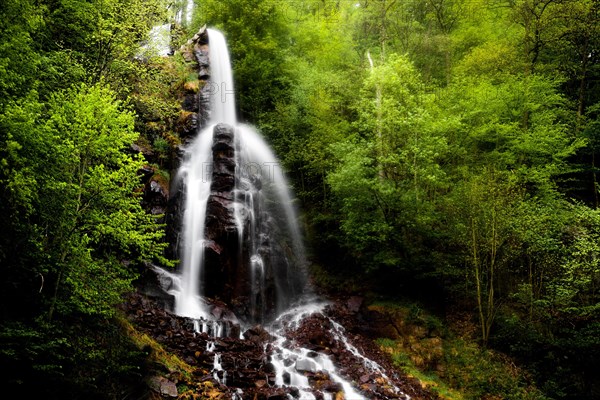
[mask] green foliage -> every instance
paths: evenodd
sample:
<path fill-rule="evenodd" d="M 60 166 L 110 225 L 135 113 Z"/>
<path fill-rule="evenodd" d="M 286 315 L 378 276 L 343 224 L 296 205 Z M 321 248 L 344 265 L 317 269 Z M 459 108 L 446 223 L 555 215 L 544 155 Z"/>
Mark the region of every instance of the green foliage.
<path fill-rule="evenodd" d="M 2 182 L 10 191 L 7 200 L 15 211 L 21 210 L 21 215 L 15 214 L 21 223 L 29 221 L 31 228 L 28 239 L 38 252 L 22 256 L 43 262 L 34 270 L 54 285 L 54 292 L 49 286 L 43 287 L 50 302 L 49 314 L 52 315 L 55 305 L 63 312 L 77 311 L 92 314 L 110 314 L 135 275 L 133 269 L 124 260 L 139 262 L 161 257 L 163 245 L 158 243 L 162 233 L 153 217 L 144 212 L 135 193 L 141 184 L 137 172 L 143 165 L 142 159 L 123 152 L 138 136 L 133 130 L 134 117 L 115 97 L 114 93 L 103 85 L 90 86 L 81 86 L 53 96 L 45 111 L 33 99 L 11 106 L 0 122 L 10 138 L 2 144 L 6 155 L 2 160 Z"/>
<path fill-rule="evenodd" d="M 0 111 L 11 98 L 25 95 L 35 87 L 36 82 L 35 78 L 38 71 L 39 56 L 35 50 L 34 35 L 43 28 L 43 17 L 44 7 L 36 7 L 33 1 L 5 0 L 2 4 L 0 12 Z"/>
<path fill-rule="evenodd" d="M 0 120 L 0 180 L 7 189 L 2 196 L 2 221 L 5 229 L 0 237 L 3 280 L 0 334 L 2 365 L 13 365 L 10 373 L 2 378 L 8 390 L 32 391 L 31 386 L 42 389 L 48 398 L 92 396 L 110 398 L 126 387 L 136 390 L 141 364 L 140 356 L 112 324 L 115 307 L 132 288 L 131 284 L 143 262 L 163 260 L 162 230 L 156 219 L 141 208 L 138 192 L 141 184 L 138 173 L 145 160 L 127 150 L 139 135 L 133 130 L 134 115 L 105 84 L 92 85 L 81 85 L 54 94 L 46 104 L 39 102 L 34 91 L 25 99 L 8 105 Z"/>
<path fill-rule="evenodd" d="M 498 396 L 502 398 L 521 399 L 545 399 L 548 398 L 531 386 L 527 376 L 523 376 L 521 371 L 511 369 L 510 364 L 503 362 L 501 355 L 488 350 L 483 350 L 473 344 L 456 338 L 445 345 L 445 362 L 448 367 L 444 375 L 453 387 L 461 388 L 465 393 L 465 398 L 478 399 L 487 396 Z"/>
<path fill-rule="evenodd" d="M 2 377 L 2 385 L 9 397 L 14 391 L 51 398 L 123 398 L 140 382 L 141 356 L 114 327 L 111 318 L 139 269 L 148 261 L 164 262 L 161 225 L 141 208 L 139 171 L 145 161 L 130 149 L 138 134 L 134 129 L 136 116 L 123 100 L 137 84 L 128 77 L 148 68 L 133 58 L 151 26 L 166 16 L 166 5 L 161 1 L 7 1 L 0 7 L 0 182 L 5 189 L 0 195 L 0 264 L 3 277 L 0 287 L 0 364 L 12 366 Z M 107 82 L 112 82 L 119 92 L 109 89 Z"/>
<path fill-rule="evenodd" d="M 588 372 L 598 367 L 598 315 L 597 311 L 580 315 L 577 311 L 573 313 L 555 313 L 542 323 L 529 321 L 515 314 L 500 316 L 498 323 L 498 330 L 494 340 L 494 345 L 510 354 L 517 359 L 527 363 L 535 378 L 539 382 L 539 386 L 550 398 L 572 398 L 575 392 L 578 398 L 596 398 L 598 393 L 597 389 L 589 379 Z"/>
<path fill-rule="evenodd" d="M 167 141 L 170 146 L 178 145 L 178 138 L 174 134 L 180 111 L 180 102 L 178 95 L 181 91 L 189 70 L 180 54 L 179 55 L 168 58 L 156 57 L 139 64 L 136 69 L 127 76 L 127 80 L 133 89 L 130 97 L 132 104 L 135 109 L 137 118 L 136 123 L 136 129 L 141 133 L 143 138 L 153 144 L 158 141 L 157 149 L 162 162 L 166 161 L 168 152 L 163 141 Z"/>

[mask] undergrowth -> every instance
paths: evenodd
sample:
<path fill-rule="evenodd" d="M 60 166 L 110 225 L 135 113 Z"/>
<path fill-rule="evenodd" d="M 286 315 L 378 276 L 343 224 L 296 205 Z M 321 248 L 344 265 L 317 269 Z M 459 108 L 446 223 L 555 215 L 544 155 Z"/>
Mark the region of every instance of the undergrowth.
<path fill-rule="evenodd" d="M 529 374 L 515 365 L 510 358 L 498 352 L 483 348 L 473 340 L 461 337 L 451 331 L 437 318 L 427 314 L 420 309 L 417 314 L 414 307 L 388 305 L 386 307 L 392 319 L 396 319 L 395 325 L 402 326 L 402 337 L 393 339 L 381 338 L 377 340 L 378 345 L 391 356 L 393 364 L 409 375 L 419 379 L 424 386 L 436 393 L 443 399 L 454 400 L 498 400 L 503 399 L 526 400 L 548 400 L 533 384 Z M 380 311 L 385 306 L 377 305 Z"/>

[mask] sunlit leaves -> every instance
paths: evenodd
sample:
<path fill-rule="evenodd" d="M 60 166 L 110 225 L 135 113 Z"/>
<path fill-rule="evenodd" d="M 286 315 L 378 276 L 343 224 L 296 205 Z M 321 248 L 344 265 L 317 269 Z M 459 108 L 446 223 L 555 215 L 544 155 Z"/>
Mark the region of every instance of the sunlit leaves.
<path fill-rule="evenodd" d="M 126 152 L 138 135 L 133 129 L 134 117 L 107 86 L 99 85 L 91 86 L 81 85 L 67 91 L 56 93 L 43 111 L 33 98 L 11 108 L 1 121 L 13 138 L 4 142 L 6 151 L 2 170 L 6 186 L 18 188 L 9 197 L 16 208 L 21 207 L 28 211 L 22 217 L 34 220 L 40 230 L 32 230 L 29 240 L 38 243 L 41 250 L 49 256 L 45 269 L 55 281 L 58 297 L 54 301 L 59 311 L 110 314 L 114 304 L 136 274 L 123 264 L 124 260 L 143 261 L 161 257 L 162 246 L 157 243 L 163 236 L 154 218 L 143 211 L 136 193 L 140 186 L 138 172 L 144 163 L 142 159 Z"/>

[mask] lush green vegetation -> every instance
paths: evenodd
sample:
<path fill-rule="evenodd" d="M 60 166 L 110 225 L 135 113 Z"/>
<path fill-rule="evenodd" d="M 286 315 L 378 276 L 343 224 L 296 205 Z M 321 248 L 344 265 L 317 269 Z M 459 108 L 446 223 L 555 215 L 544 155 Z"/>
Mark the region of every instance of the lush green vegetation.
<path fill-rule="evenodd" d="M 238 102 L 242 116 L 259 125 L 277 150 L 301 199 L 316 261 L 342 276 L 361 274 L 371 278 L 377 291 L 399 296 L 417 296 L 439 308 L 468 310 L 478 326 L 480 344 L 506 352 L 530 370 L 539 386 L 549 398 L 596 398 L 600 392 L 599 382 L 591 372 L 598 368 L 600 284 L 597 164 L 600 96 L 598 91 L 600 31 L 598 2 L 586 0 L 517 0 L 513 1 L 439 0 L 316 1 L 237 0 L 225 2 L 206 0 L 197 2 L 201 11 L 196 23 L 220 26 L 229 38 L 236 76 L 242 79 Z"/>
<path fill-rule="evenodd" d="M 465 310 L 477 327 L 479 346 L 513 356 L 547 398 L 594 399 L 600 395 L 597 373 L 600 357 L 600 204 L 597 160 L 600 149 L 600 27 L 597 0 L 365 0 L 343 1 L 317 0 L 197 0 L 193 28 L 206 24 L 222 28 L 228 38 L 234 66 L 240 117 L 259 126 L 280 156 L 301 201 L 314 260 L 325 267 L 326 280 L 335 281 L 350 275 L 380 294 L 419 299 L 446 316 Z M 114 309 L 146 261 L 164 262 L 161 222 L 140 207 L 138 171 L 145 162 L 130 146 L 155 149 L 154 171 L 166 178 L 170 148 L 179 143 L 174 126 L 179 106 L 171 88 L 185 84 L 186 74 L 177 59 L 139 58 L 139 45 L 153 25 L 165 22 L 171 10 L 163 0 L 3 0 L 0 9 L 0 218 L 1 309 L 0 362 L 12 370 L 2 378 L 17 387 L 39 387 L 56 397 L 126 397 L 121 390 L 139 377 L 142 356 L 115 326 Z M 464 345 L 455 362 L 482 360 Z M 481 378 L 474 396 L 492 391 Z M 502 389 L 506 398 L 522 398 L 510 391 Z"/>
<path fill-rule="evenodd" d="M 140 394 L 145 356 L 115 321 L 116 307 L 132 288 L 132 283 L 147 262 L 169 264 L 164 255 L 164 235 L 159 216 L 153 216 L 142 209 L 140 171 L 148 162 L 131 148 L 143 132 L 146 142 L 160 133 L 144 129 L 149 121 L 169 120 L 178 110 L 176 99 L 155 96 L 152 100 L 139 87 L 142 77 L 156 91 L 166 95 L 176 73 L 163 72 L 151 58 L 139 59 L 140 45 L 152 26 L 167 18 L 166 3 L 161 1 L 63 0 L 35 1 L 5 0 L 0 8 L 0 180 L 3 189 L 0 196 L 0 273 L 0 363 L 3 367 L 1 380 L 8 396 L 42 396 L 48 398 L 122 398 Z"/>

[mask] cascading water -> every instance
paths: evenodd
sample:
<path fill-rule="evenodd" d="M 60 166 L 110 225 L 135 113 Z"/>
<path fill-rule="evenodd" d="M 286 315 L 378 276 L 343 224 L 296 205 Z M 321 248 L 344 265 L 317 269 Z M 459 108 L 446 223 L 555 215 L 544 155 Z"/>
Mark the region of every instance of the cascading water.
<path fill-rule="evenodd" d="M 270 311 L 274 311 L 274 316 L 283 311 L 297 299 L 302 289 L 307 289 L 298 270 L 305 264 L 302 238 L 296 220 L 296 215 L 286 180 L 279 166 L 278 160 L 259 134 L 252 127 L 245 125 L 238 125 L 237 129 L 238 137 L 236 183 L 235 191 L 236 197 L 234 214 L 240 240 L 249 260 L 251 290 L 252 294 L 250 307 L 253 318 L 256 322 L 264 323 Z M 268 289 L 267 280 L 272 280 L 276 301 L 273 305 L 269 303 L 269 295 L 264 291 Z M 285 237 L 285 249 L 281 243 Z"/>
<path fill-rule="evenodd" d="M 232 286 L 249 299 L 249 309 L 242 315 L 248 323 L 264 323 L 268 315 L 282 311 L 297 297 L 303 286 L 301 270 L 304 251 L 291 196 L 277 159 L 259 134 L 250 127 L 237 123 L 232 77 L 228 52 L 223 35 L 218 31 L 207 29 L 210 46 L 209 119 L 208 127 L 202 130 L 186 150 L 184 161 L 179 171 L 185 194 L 181 256 L 181 287 L 176 296 L 175 312 L 181 316 L 210 319 L 203 302 L 206 291 L 206 276 L 212 273 L 205 268 L 210 263 L 206 256 L 207 247 L 214 250 L 217 246 L 216 254 L 233 249 L 226 247 L 229 237 L 206 231 L 210 221 L 222 218 L 214 223 L 223 224 L 222 217 L 206 214 L 217 199 L 227 218 L 229 211 L 237 233 L 237 255 L 231 257 L 233 265 L 228 272 L 237 275 L 247 275 L 228 280 L 223 286 Z M 227 169 L 231 151 L 234 153 L 235 171 L 231 177 L 226 176 L 226 184 L 213 180 L 213 176 L 221 174 L 220 168 Z M 227 184 L 232 178 L 235 185 L 227 189 Z M 219 259 L 212 264 L 219 264 Z"/>
<path fill-rule="evenodd" d="M 201 282 L 204 263 L 205 225 L 207 204 L 211 188 L 211 176 L 213 133 L 214 124 L 221 123 L 235 124 L 235 101 L 233 97 L 233 80 L 231 74 L 230 63 L 224 37 L 220 32 L 209 29 L 208 33 L 211 44 L 211 85 L 214 89 L 210 93 L 210 125 L 198 134 L 196 138 L 186 150 L 183 164 L 178 173 L 179 177 L 183 182 L 185 197 L 183 221 L 183 243 L 181 251 L 182 270 L 180 291 L 176 294 L 175 312 L 180 315 L 192 318 L 202 319 L 208 319 L 207 311 L 203 306 L 201 287 Z"/>
<path fill-rule="evenodd" d="M 365 375 L 362 390 L 368 393 L 387 393 L 383 398 L 409 398 L 400 391 L 385 374 L 379 365 L 365 357 L 346 337 L 344 328 L 324 313 L 325 303 L 310 302 L 303 271 L 305 262 L 303 244 L 291 195 L 277 159 L 258 132 L 251 127 L 237 123 L 233 93 L 233 83 L 225 39 L 220 32 L 208 28 L 210 68 L 209 94 L 210 112 L 207 125 L 186 149 L 184 159 L 178 175 L 183 187 L 185 201 L 182 227 L 181 270 L 179 276 L 162 272 L 161 276 L 169 275 L 171 291 L 175 298 L 175 314 L 194 320 L 194 331 L 206 341 L 205 353 L 212 354 L 211 375 L 218 384 L 230 386 L 233 399 L 243 399 L 248 385 L 243 381 L 248 372 L 238 371 L 239 363 L 223 356 L 221 351 L 229 346 L 224 340 L 248 341 L 256 344 L 252 337 L 261 336 L 263 358 L 245 357 L 242 365 L 256 363 L 265 376 L 264 381 L 255 382 L 255 391 L 266 385 L 286 393 L 288 398 L 311 399 L 334 399 L 342 391 L 346 400 L 367 399 L 357 388 L 357 384 L 344 377 L 352 371 L 341 372 L 334 364 L 335 359 L 351 360 Z M 317 324 L 329 341 L 327 352 L 319 352 L 305 339 L 298 339 L 312 329 L 306 324 Z M 206 297 L 218 297 L 238 315 L 227 314 L 220 306 L 209 303 Z M 223 319 L 246 325 L 246 332 L 221 323 Z M 256 324 L 264 325 L 268 329 L 256 328 Z M 370 379 L 379 383 L 369 386 Z M 336 357 L 331 351 L 336 348 Z"/>
<path fill-rule="evenodd" d="M 190 26 L 192 19 L 192 14 L 193 10 L 194 2 L 193 0 L 185 0 L 178 10 L 176 12 L 175 18 L 175 22 L 181 25 Z"/>

